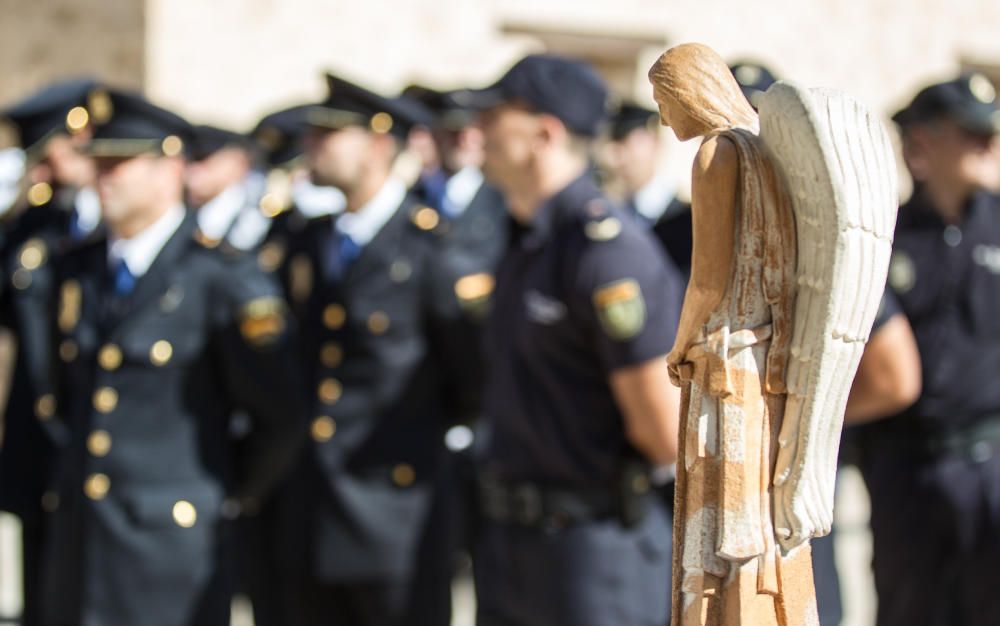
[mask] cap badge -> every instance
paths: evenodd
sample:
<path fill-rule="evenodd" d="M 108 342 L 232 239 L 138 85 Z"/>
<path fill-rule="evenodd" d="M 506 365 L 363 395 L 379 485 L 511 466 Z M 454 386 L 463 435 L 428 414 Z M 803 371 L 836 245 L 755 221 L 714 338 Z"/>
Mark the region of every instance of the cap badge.
<path fill-rule="evenodd" d="M 752 86 L 759 82 L 761 75 L 761 71 L 758 67 L 750 65 L 742 65 L 737 67 L 734 73 L 737 81 L 740 85 L 747 86 Z"/>
<path fill-rule="evenodd" d="M 973 96 L 979 101 L 983 103 L 993 103 L 996 99 L 997 94 L 994 86 L 986 76 L 977 73 L 971 76 L 969 80 L 969 89 Z"/>

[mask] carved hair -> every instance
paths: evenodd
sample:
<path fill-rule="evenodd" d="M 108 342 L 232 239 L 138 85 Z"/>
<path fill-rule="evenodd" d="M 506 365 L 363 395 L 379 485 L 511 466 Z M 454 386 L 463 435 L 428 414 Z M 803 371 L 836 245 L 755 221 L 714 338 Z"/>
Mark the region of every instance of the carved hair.
<path fill-rule="evenodd" d="M 655 88 L 662 89 L 681 105 L 690 117 L 703 124 L 710 130 L 738 127 L 756 129 L 758 125 L 757 115 L 745 97 L 725 62 L 714 50 L 702 44 L 690 43 L 676 46 L 663 53 L 649 71 L 649 79 Z"/>

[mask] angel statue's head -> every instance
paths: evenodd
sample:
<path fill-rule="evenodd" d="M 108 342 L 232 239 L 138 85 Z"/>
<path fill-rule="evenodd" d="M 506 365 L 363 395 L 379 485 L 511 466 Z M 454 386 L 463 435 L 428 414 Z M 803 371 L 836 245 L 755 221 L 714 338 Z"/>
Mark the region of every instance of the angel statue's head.
<path fill-rule="evenodd" d="M 671 127 L 679 139 L 683 141 L 708 134 L 714 131 L 737 127 L 756 129 L 758 125 L 758 118 L 723 59 L 714 50 L 702 44 L 690 43 L 676 46 L 664 52 L 649 70 L 648 77 L 654 88 L 654 97 L 658 104 L 663 125 Z"/>

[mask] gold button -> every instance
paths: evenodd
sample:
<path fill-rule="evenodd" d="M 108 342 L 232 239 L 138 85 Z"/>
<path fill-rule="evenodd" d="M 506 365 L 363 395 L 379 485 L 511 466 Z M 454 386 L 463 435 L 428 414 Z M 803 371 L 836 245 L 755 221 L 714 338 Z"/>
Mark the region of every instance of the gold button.
<path fill-rule="evenodd" d="M 117 345 L 111 344 L 107 344 L 100 349 L 98 356 L 98 361 L 101 368 L 107 371 L 114 371 L 121 365 L 123 358 L 121 350 Z"/>
<path fill-rule="evenodd" d="M 380 335 L 386 332 L 390 326 L 390 318 L 384 311 L 376 311 L 370 315 L 367 322 L 367 326 L 370 332 L 375 335 Z"/>
<path fill-rule="evenodd" d="M 54 416 L 56 408 L 56 401 L 54 395 L 50 394 L 46 394 L 37 399 L 35 406 L 35 411 L 37 418 L 45 422 Z"/>
<path fill-rule="evenodd" d="M 416 476 L 414 468 L 411 465 L 403 463 L 395 466 L 392 471 L 392 479 L 395 484 L 400 487 L 410 487 L 415 481 Z"/>
<path fill-rule="evenodd" d="M 60 503 L 60 498 L 57 492 L 51 491 L 46 491 L 41 498 L 41 505 L 44 512 L 53 513 L 58 510 Z"/>
<path fill-rule="evenodd" d="M 328 404 L 334 404 L 340 399 L 342 392 L 342 386 L 340 382 L 332 378 L 322 380 L 318 388 L 318 396 L 321 401 Z"/>
<path fill-rule="evenodd" d="M 100 473 L 96 473 L 89 476 L 86 480 L 84 486 L 84 491 L 87 497 L 93 500 L 98 501 L 104 499 L 110 489 L 110 480 L 108 476 Z"/>
<path fill-rule="evenodd" d="M 108 387 L 102 387 L 95 392 L 93 398 L 93 405 L 100 413 L 109 413 L 117 407 L 118 399 L 118 394 L 115 389 Z"/>
<path fill-rule="evenodd" d="M 437 211 L 429 207 L 421 207 L 413 214 L 412 221 L 422 230 L 432 230 L 437 227 L 440 222 L 440 218 Z"/>
<path fill-rule="evenodd" d="M 320 358 L 321 363 L 326 367 L 333 368 L 339 366 L 343 359 L 343 350 L 339 343 L 333 342 L 327 342 L 321 347 Z"/>
<path fill-rule="evenodd" d="M 172 346 L 168 341 L 160 340 L 153 345 L 150 351 L 150 360 L 152 364 L 158 367 L 165 365 L 170 361 L 173 351 Z"/>
<path fill-rule="evenodd" d="M 170 157 L 179 155 L 184 148 L 183 141 L 175 135 L 169 135 L 161 142 L 161 149 L 164 155 Z"/>
<path fill-rule="evenodd" d="M 485 272 L 464 276 L 455 283 L 454 290 L 458 298 L 462 301 L 470 301 L 479 300 L 487 297 L 493 291 L 495 284 L 495 278 L 490 274 Z"/>
<path fill-rule="evenodd" d="M 46 254 L 46 247 L 44 243 L 41 239 L 35 238 L 30 240 L 22 247 L 19 259 L 21 266 L 28 270 L 33 270 L 37 269 L 45 262 Z"/>
<path fill-rule="evenodd" d="M 77 357 L 79 352 L 76 342 L 72 340 L 64 340 L 60 345 L 59 352 L 60 358 L 67 363 L 74 361 Z"/>
<path fill-rule="evenodd" d="M 53 195 L 53 189 L 48 183 L 40 182 L 31 186 L 27 193 L 27 199 L 32 206 L 40 206 L 49 202 Z"/>
<path fill-rule="evenodd" d="M 112 445 L 112 440 L 110 435 L 107 431 L 101 430 L 96 430 L 89 435 L 87 442 L 87 448 L 91 455 L 98 458 L 106 456 L 110 452 Z"/>
<path fill-rule="evenodd" d="M 346 320 L 346 310 L 341 304 L 330 304 L 323 310 L 323 324 L 329 329 L 333 330 L 340 329 L 344 324 Z"/>
<path fill-rule="evenodd" d="M 311 426 L 311 434 L 314 441 L 321 443 L 328 441 L 336 434 L 336 424 L 334 420 L 328 416 L 321 416 L 314 419 Z"/>
<path fill-rule="evenodd" d="M 78 106 L 71 109 L 68 113 L 66 119 L 66 123 L 67 129 L 74 133 L 76 133 L 84 129 L 87 125 L 89 121 L 89 114 L 86 108 Z"/>
<path fill-rule="evenodd" d="M 393 126 L 393 119 L 390 114 L 383 112 L 378 112 L 370 119 L 370 128 L 377 134 L 384 134 L 389 132 Z"/>
<path fill-rule="evenodd" d="M 191 528 L 196 524 L 197 518 L 197 512 L 194 506 L 189 501 L 181 500 L 174 504 L 172 511 L 172 515 L 175 523 L 183 528 Z"/>

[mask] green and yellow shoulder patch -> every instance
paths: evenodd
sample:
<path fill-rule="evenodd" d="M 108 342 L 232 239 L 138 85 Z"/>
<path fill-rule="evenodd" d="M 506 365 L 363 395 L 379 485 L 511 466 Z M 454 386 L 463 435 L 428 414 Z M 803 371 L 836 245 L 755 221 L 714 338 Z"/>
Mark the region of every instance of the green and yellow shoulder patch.
<path fill-rule="evenodd" d="M 635 337 L 643 330 L 646 320 L 646 311 L 644 299 L 638 282 L 633 279 L 624 279 L 601 286 L 594 291 L 592 298 L 600 323 L 605 333 L 610 337 L 617 340 L 626 340 Z"/>

